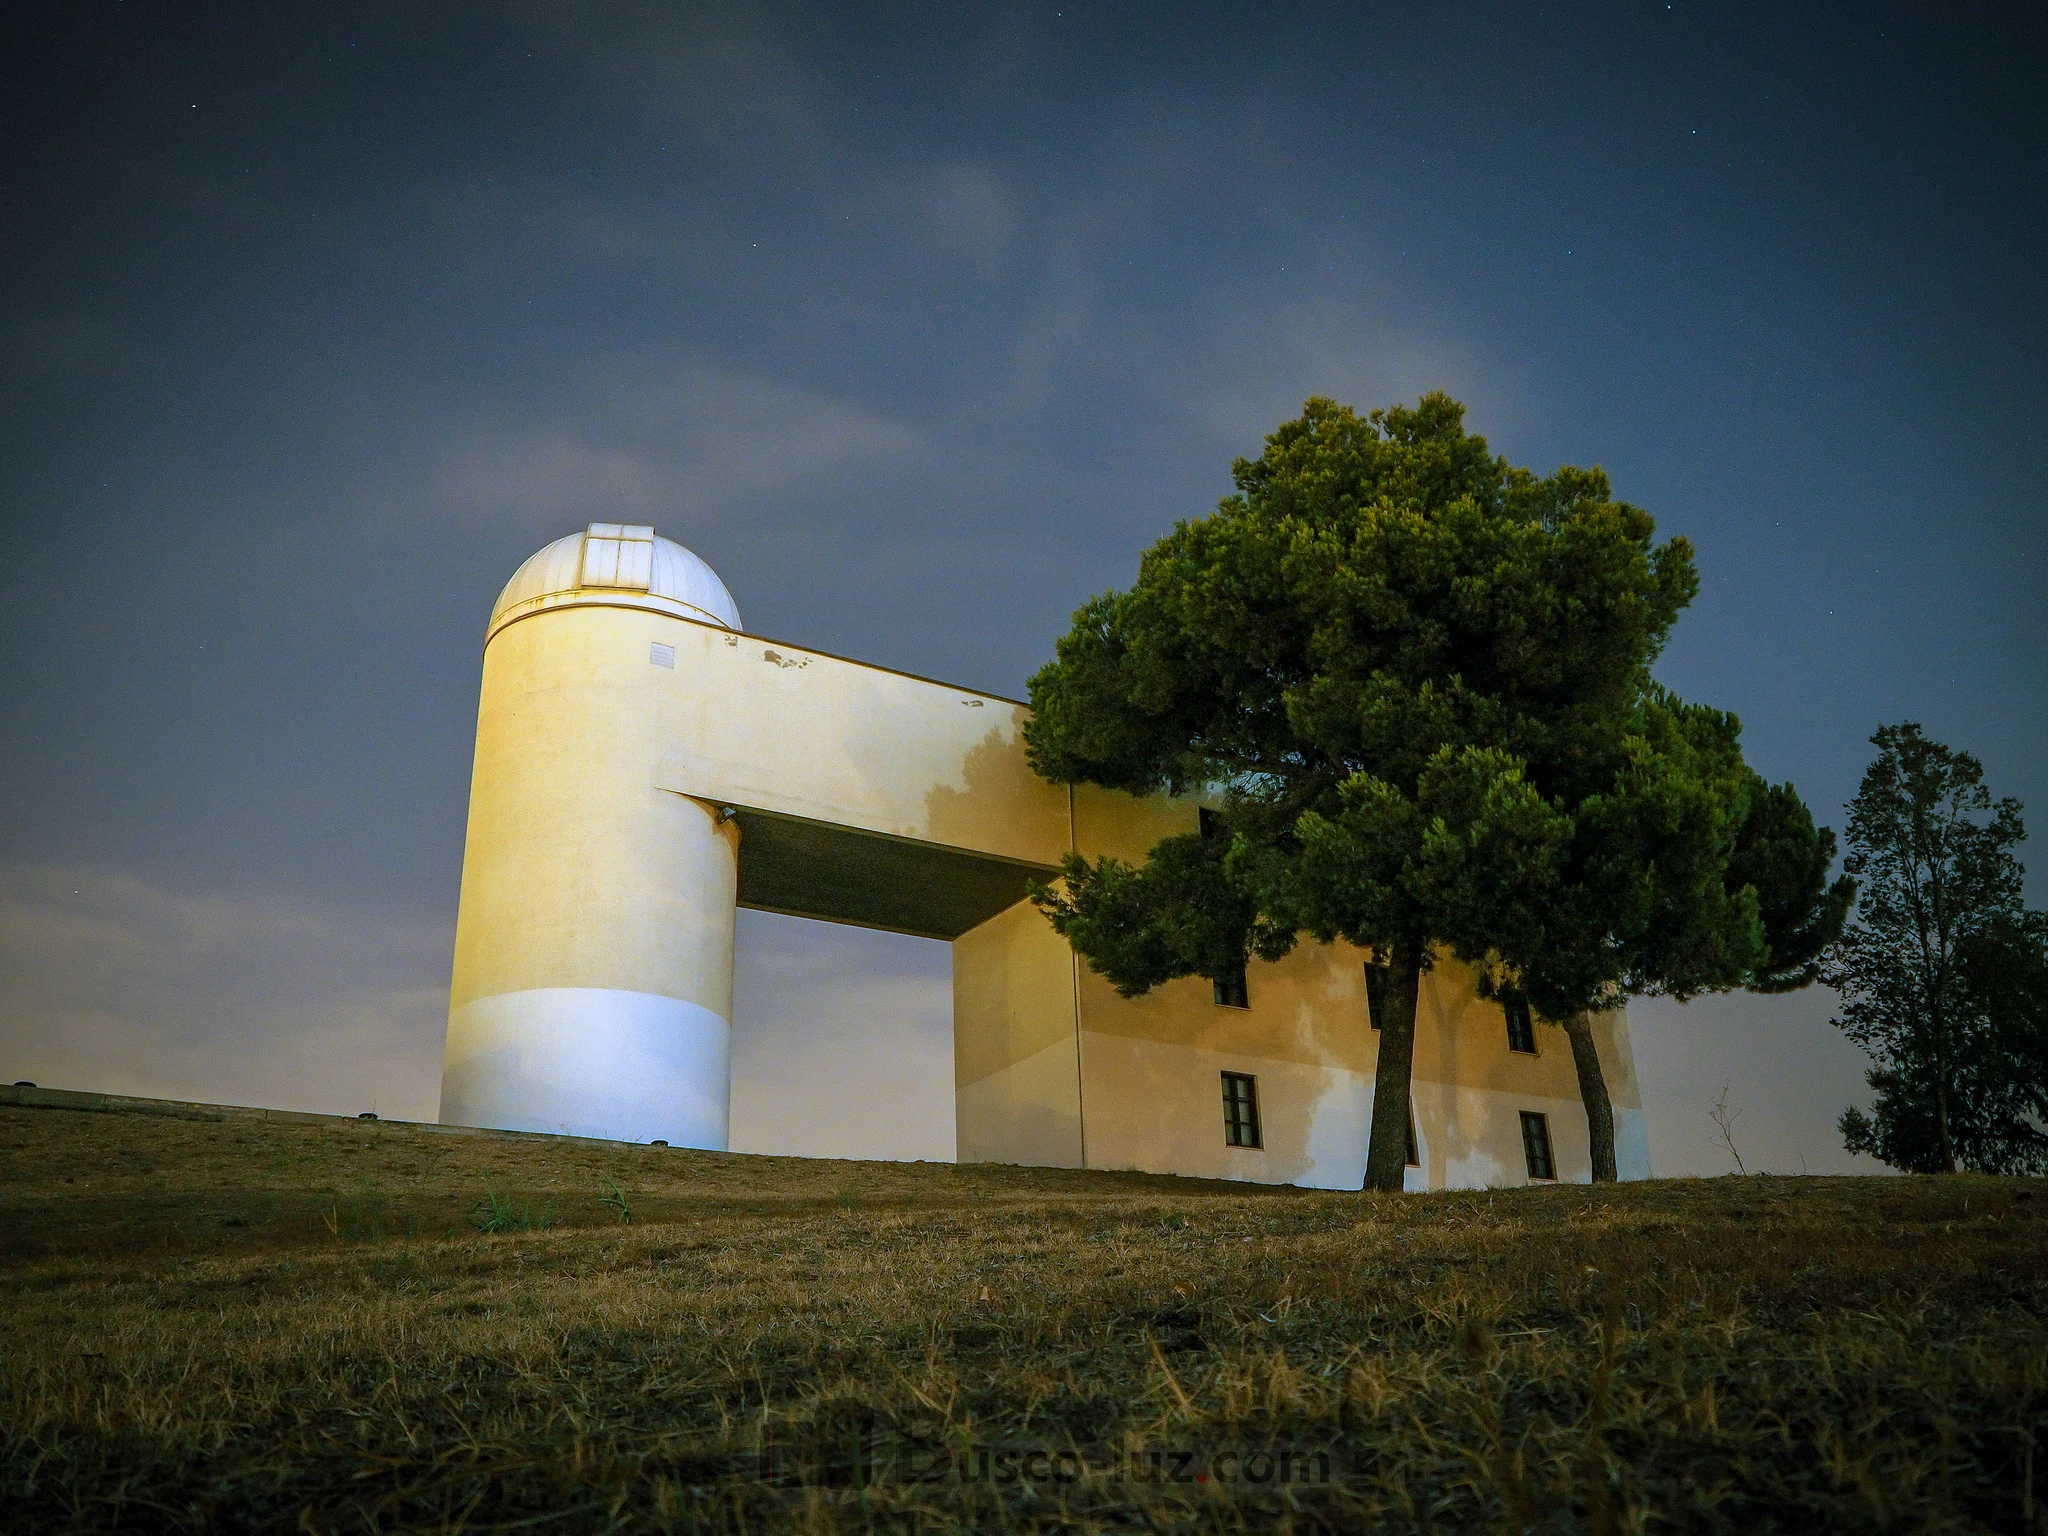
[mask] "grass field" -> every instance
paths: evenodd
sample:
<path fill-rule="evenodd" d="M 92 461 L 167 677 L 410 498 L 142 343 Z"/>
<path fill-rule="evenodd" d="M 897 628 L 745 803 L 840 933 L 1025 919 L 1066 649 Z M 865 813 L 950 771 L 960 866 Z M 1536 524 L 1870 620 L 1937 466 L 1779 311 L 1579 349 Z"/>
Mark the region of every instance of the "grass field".
<path fill-rule="evenodd" d="M 1754 1178 L 1396 1197 L 1276 1190 L 1123 1174 L 770 1159 L 534 1138 L 456 1137 L 384 1124 L 290 1125 L 0 1108 L 0 1260 L 9 1310 L 0 1370 L 0 1525 L 9 1530 L 921 1530 L 2048 1531 L 2048 1189 L 2030 1181 Z"/>

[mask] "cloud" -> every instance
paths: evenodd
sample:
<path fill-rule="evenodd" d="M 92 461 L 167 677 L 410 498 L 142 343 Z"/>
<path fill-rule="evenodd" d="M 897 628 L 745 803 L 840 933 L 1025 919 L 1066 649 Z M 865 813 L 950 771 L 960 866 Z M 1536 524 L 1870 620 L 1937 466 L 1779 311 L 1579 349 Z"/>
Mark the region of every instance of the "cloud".
<path fill-rule="evenodd" d="M 390 1118 L 433 1119 L 437 1110 L 450 935 L 447 929 L 310 910 L 272 899 L 180 892 L 126 874 L 79 868 L 12 865 L 0 869 L 0 1072 L 51 1087 L 338 1113 L 373 1109 Z"/>
<path fill-rule="evenodd" d="M 458 515 L 550 527 L 598 518 L 691 519 L 822 492 L 835 481 L 910 463 L 927 453 L 924 437 L 908 426 L 860 406 L 763 377 L 691 362 L 669 365 L 613 360 L 563 392 L 551 419 L 473 428 L 447 451 L 435 479 L 435 500 Z"/>
<path fill-rule="evenodd" d="M 522 519 L 589 521 L 602 509 L 627 519 L 645 514 L 660 503 L 660 480 L 649 458 L 630 450 L 596 445 L 566 430 L 541 428 L 536 430 L 483 436 L 458 451 L 445 463 L 437 481 L 444 503 L 475 513 L 509 513 Z"/>
<path fill-rule="evenodd" d="M 998 269 L 1017 253 L 1021 219 L 1017 199 L 1006 182 L 993 168 L 980 162 L 963 160 L 943 163 L 923 169 L 903 187 L 917 230 L 930 244 L 946 255 L 964 258 L 985 269 Z"/>
<path fill-rule="evenodd" d="M 1249 456 L 1275 424 L 1294 417 L 1309 394 L 1323 394 L 1363 409 L 1413 400 L 1430 389 L 1446 389 L 1470 405 L 1475 429 L 1497 428 L 1505 409 L 1512 409 L 1512 382 L 1503 388 L 1501 364 L 1472 354 L 1449 327 L 1418 325 L 1392 297 L 1359 296 L 1353 283 L 1345 295 L 1245 307 L 1218 324 L 1209 341 L 1218 366 L 1190 370 L 1190 377 L 1212 381 L 1196 387 L 1191 410 L 1216 438 Z"/>
<path fill-rule="evenodd" d="M 817 79 L 788 45 L 788 39 L 815 34 L 819 23 L 799 7 L 775 3 L 666 5 L 650 0 L 602 0 L 570 9 L 530 2 L 520 10 L 528 30 L 554 55 L 568 59 L 593 82 L 595 94 L 700 140 L 747 148 L 765 133 L 778 144 L 818 128 Z"/>

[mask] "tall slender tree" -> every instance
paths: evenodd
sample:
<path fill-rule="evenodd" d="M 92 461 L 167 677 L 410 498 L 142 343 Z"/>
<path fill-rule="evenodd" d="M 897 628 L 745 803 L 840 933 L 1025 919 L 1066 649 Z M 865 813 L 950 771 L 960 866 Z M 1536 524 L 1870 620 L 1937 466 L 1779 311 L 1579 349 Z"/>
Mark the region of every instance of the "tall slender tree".
<path fill-rule="evenodd" d="M 1847 1145 L 1914 1172 L 2004 1171 L 2039 1165 L 2048 1145 L 2038 1123 L 2048 1106 L 2042 977 L 2048 920 L 2022 907 L 2022 868 L 2014 851 L 2025 836 L 2019 801 L 1991 797 L 1978 758 L 1929 739 L 1918 724 L 1881 727 L 1870 740 L 1879 749 L 1849 807 L 1847 868 L 1863 881 L 1855 917 L 1830 955 L 1823 977 L 1842 994 L 1836 1023 L 1877 1059 L 1869 1077 L 1878 1099 L 1872 1116 L 1851 1108 L 1840 1122 Z"/>

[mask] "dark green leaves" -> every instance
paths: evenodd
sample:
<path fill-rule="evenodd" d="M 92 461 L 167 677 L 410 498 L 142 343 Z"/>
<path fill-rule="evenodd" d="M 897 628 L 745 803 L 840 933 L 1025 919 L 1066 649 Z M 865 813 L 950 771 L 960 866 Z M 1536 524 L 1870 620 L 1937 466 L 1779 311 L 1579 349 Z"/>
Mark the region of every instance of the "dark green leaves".
<path fill-rule="evenodd" d="M 1333 810 L 1340 785 L 1362 770 L 1411 790 L 1421 765 L 1443 744 L 1498 744 L 1516 717 L 1540 718 L 1562 710 L 1625 706 L 1647 681 L 1648 667 L 1696 585 L 1684 541 L 1656 545 L 1648 514 L 1611 499 L 1601 471 L 1566 469 L 1546 480 L 1508 465 L 1462 428 L 1462 406 L 1435 394 L 1413 408 L 1358 414 L 1322 399 L 1275 433 L 1258 461 L 1237 464 L 1238 491 L 1209 518 L 1183 523 L 1145 554 L 1135 587 L 1091 601 L 1030 687 L 1035 716 L 1027 736 L 1035 767 L 1055 781 L 1092 781 L 1135 792 L 1229 783 L 1247 774 L 1286 777 L 1303 801 Z M 1388 739 L 1400 708 L 1450 711 L 1421 738 Z"/>
<path fill-rule="evenodd" d="M 1162 840 L 1141 868 L 1108 857 L 1094 863 L 1070 854 L 1063 870 L 1065 890 L 1034 885 L 1031 895 L 1059 931 L 1124 997 L 1136 996 L 1165 981 L 1196 974 L 1223 980 L 1241 973 L 1250 955 L 1276 960 L 1293 946 L 1294 934 L 1261 918 L 1256 893 L 1228 869 L 1229 843 L 1220 837 L 1189 834 Z"/>
<path fill-rule="evenodd" d="M 1815 827 L 1811 814 L 1790 784 L 1770 786 L 1758 778 L 1750 786 L 1748 810 L 1729 864 L 1728 884 L 1738 889 L 1745 886 L 1755 889 L 1768 952 L 1749 985 L 1758 992 L 1783 992 L 1803 987 L 1817 978 L 1822 954 L 1838 937 L 1857 890 L 1854 878 L 1846 873 L 1831 883 L 1828 879 L 1837 844 L 1831 830 Z"/>
<path fill-rule="evenodd" d="M 1657 540 L 1650 515 L 1613 497 L 1602 471 L 1567 467 L 1546 478 L 1507 464 L 1465 429 L 1458 402 L 1437 394 L 1368 416 L 1319 398 L 1271 435 L 1260 458 L 1235 465 L 1236 491 L 1208 518 L 1182 523 L 1144 555 L 1135 586 L 1088 603 L 1032 684 L 1031 761 L 1046 777 L 1140 793 L 1204 791 L 1221 799 L 1226 838 L 1162 842 L 1144 870 L 1076 860 L 1042 904 L 1091 964 L 1132 993 L 1174 975 L 1215 974 L 1299 931 L 1383 950 L 1397 939 L 1448 948 L 1480 966 L 1483 985 L 1518 985 L 1550 1017 L 1610 1004 L 1626 993 L 1802 984 L 1839 920 L 1842 887 L 1824 889 L 1832 848 L 1788 787 L 1772 790 L 1742 764 L 1734 717 L 1674 700 L 1653 684 L 1650 667 L 1698 585 L 1687 543 Z"/>

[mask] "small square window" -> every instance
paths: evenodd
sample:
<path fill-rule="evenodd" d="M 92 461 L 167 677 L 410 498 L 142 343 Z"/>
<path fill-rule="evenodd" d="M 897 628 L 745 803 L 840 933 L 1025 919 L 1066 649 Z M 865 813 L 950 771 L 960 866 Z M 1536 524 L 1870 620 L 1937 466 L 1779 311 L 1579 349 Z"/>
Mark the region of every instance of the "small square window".
<path fill-rule="evenodd" d="M 1509 1050 L 1516 1053 L 1537 1054 L 1531 1009 L 1525 999 L 1511 996 L 1503 1000 Z"/>
<path fill-rule="evenodd" d="M 1553 1181 L 1556 1177 L 1546 1114 L 1522 1111 L 1520 1117 L 1528 1177 L 1533 1180 Z"/>
<path fill-rule="evenodd" d="M 1249 1009 L 1247 978 L 1243 971 L 1239 971 L 1231 978 L 1213 980 L 1213 993 L 1215 1005 L 1242 1009 Z"/>
<path fill-rule="evenodd" d="M 660 667 L 673 669 L 675 664 L 675 653 L 672 645 L 655 642 L 650 645 L 649 663 Z"/>
<path fill-rule="evenodd" d="M 1370 1026 L 1376 1030 L 1381 1029 L 1381 1021 L 1387 998 L 1391 972 L 1388 964 L 1378 961 L 1367 961 L 1364 967 L 1365 982 Z"/>
<path fill-rule="evenodd" d="M 1224 1071 L 1221 1075 L 1226 1143 L 1230 1147 L 1258 1148 L 1262 1145 L 1257 1100 L 1255 1075 Z"/>

